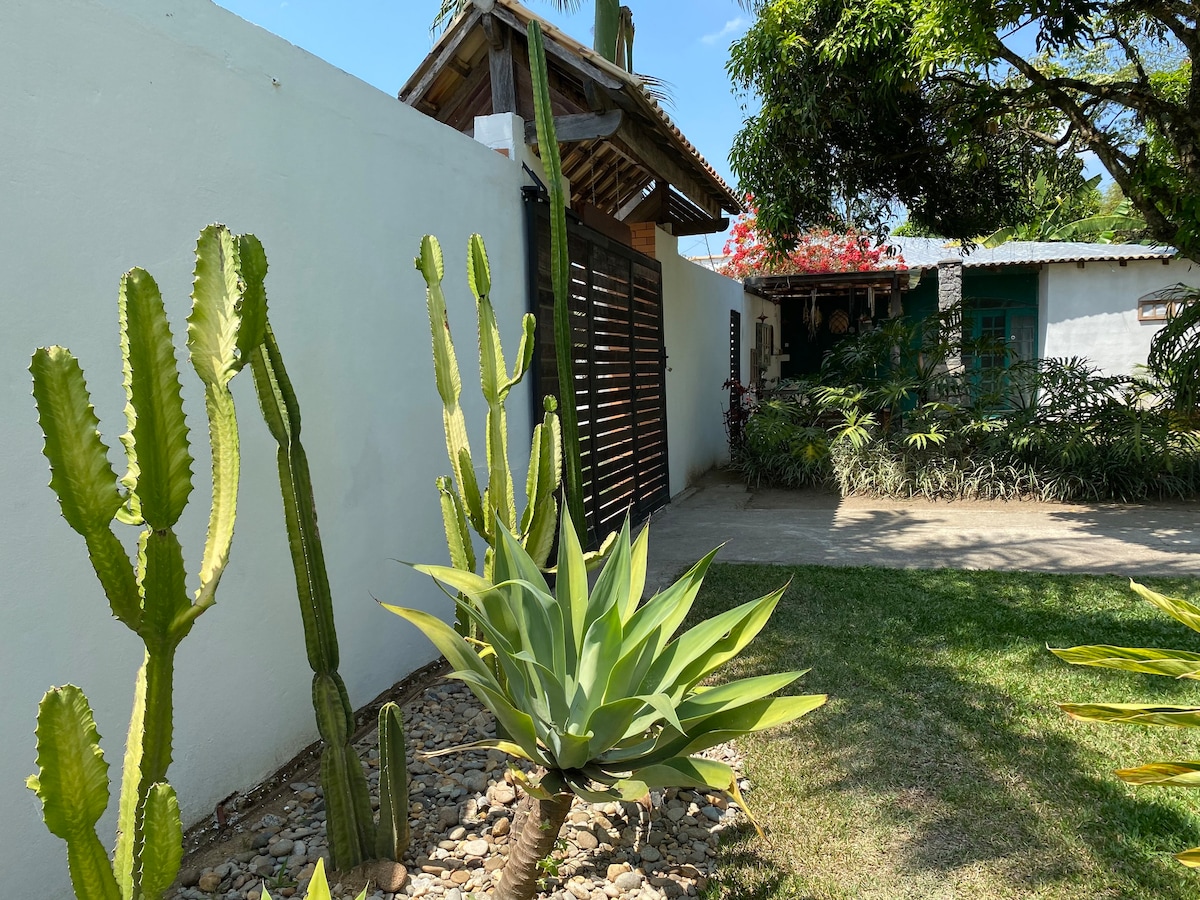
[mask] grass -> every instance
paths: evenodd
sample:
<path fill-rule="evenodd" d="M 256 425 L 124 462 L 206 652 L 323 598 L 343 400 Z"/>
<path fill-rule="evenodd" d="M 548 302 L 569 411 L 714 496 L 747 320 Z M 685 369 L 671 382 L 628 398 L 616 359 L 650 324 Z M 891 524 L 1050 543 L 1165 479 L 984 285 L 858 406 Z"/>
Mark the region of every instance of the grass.
<path fill-rule="evenodd" d="M 1200 649 L 1196 635 L 1133 596 L 1124 579 L 1030 574 L 724 565 L 713 567 L 692 616 L 704 618 L 793 581 L 770 626 L 729 669 L 729 677 L 812 667 L 793 691 L 829 693 L 830 703 L 793 726 L 741 741 L 753 790 L 747 801 L 768 832 L 765 844 L 747 828 L 725 842 L 708 897 L 735 900 L 870 900 L 924 898 L 1116 898 L 1170 900 L 1200 897 L 1200 874 L 1178 864 L 1170 855 L 1200 844 L 1200 792 L 1124 785 L 1112 775 L 1113 768 L 1159 760 L 1200 758 L 1198 732 L 1072 722 L 1055 705 L 1056 701 L 1200 702 L 1200 687 L 1190 682 L 1067 666 L 1045 648 L 1091 643 Z M 1150 587 L 1197 601 L 1200 581 L 1149 580 Z"/>

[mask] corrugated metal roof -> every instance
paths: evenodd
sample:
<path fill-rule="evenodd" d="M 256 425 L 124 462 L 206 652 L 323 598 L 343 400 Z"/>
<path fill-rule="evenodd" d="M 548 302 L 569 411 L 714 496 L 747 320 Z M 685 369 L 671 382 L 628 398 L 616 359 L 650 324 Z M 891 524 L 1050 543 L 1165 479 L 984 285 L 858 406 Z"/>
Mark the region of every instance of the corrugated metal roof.
<path fill-rule="evenodd" d="M 1049 242 L 1011 241 L 994 248 L 977 247 L 967 254 L 957 242 L 929 238 L 891 237 L 888 242 L 898 248 L 909 268 L 930 268 L 947 259 L 961 258 L 965 267 L 1011 266 L 1096 261 L 1162 260 L 1174 257 L 1177 253 L 1173 248 L 1148 246 L 1137 244 L 1104 244 L 1077 242 Z"/>

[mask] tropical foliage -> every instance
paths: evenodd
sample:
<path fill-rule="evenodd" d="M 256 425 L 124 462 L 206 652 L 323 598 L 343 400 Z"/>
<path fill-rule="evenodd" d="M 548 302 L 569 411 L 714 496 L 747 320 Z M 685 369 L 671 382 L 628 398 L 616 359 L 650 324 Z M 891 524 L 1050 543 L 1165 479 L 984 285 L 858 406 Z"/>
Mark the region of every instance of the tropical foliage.
<path fill-rule="evenodd" d="M 1150 497 L 1193 497 L 1200 489 L 1200 433 L 1193 424 L 1198 377 L 1192 356 L 1168 337 L 1158 341 L 1160 362 L 1141 376 L 1106 376 L 1081 359 L 1017 361 L 1003 342 L 960 337 L 971 330 L 957 309 L 916 324 L 897 318 L 872 331 L 841 342 L 825 360 L 819 378 L 785 383 L 757 403 L 746 422 L 744 445 L 733 452 L 733 466 L 751 482 L 794 486 L 835 483 L 843 493 L 942 498 L 1140 499 Z"/>
<path fill-rule="evenodd" d="M 324 868 L 324 858 L 318 857 L 317 864 L 309 884 L 306 900 L 331 900 L 331 894 Z M 262 900 L 272 900 L 270 895 L 265 886 L 261 895 Z M 368 888 L 364 888 L 355 900 L 365 900 Z"/>
<path fill-rule="evenodd" d="M 758 212 L 752 196 L 747 196 L 748 212 L 738 218 L 723 249 L 727 260 L 719 271 L 723 274 L 739 280 L 752 276 L 867 271 L 906 268 L 903 258 L 886 245 L 877 243 L 873 236 L 854 228 L 839 232 L 827 227 L 808 230 L 789 242 L 790 249 L 781 249 L 778 244 L 760 233 L 758 225 Z"/>
<path fill-rule="evenodd" d="M 1082 241 L 1096 243 L 1113 243 L 1119 233 L 1124 238 L 1144 228 L 1144 222 L 1132 214 L 1131 204 L 1125 199 L 1109 212 L 1101 212 L 1101 200 L 1098 186 L 1103 176 L 1097 175 L 1087 180 L 1074 191 L 1052 193 L 1050 184 L 1044 173 L 1038 173 L 1031 187 L 1035 212 L 1032 219 L 1017 225 L 1004 227 L 978 241 L 983 247 L 995 247 L 1011 240 L 1034 241 Z"/>
<path fill-rule="evenodd" d="M 1073 665 L 1092 666 L 1187 680 L 1200 680 L 1200 653 L 1190 651 L 1093 645 L 1051 650 L 1060 658 Z M 1067 714 L 1082 721 L 1182 728 L 1200 728 L 1200 706 L 1120 703 L 1065 703 L 1060 705 Z M 1194 760 L 1152 763 L 1117 771 L 1117 776 L 1129 784 L 1200 788 L 1200 761 Z M 1146 601 L 1194 631 L 1200 632 L 1200 608 L 1185 600 L 1164 595 L 1131 581 L 1131 588 Z M 1175 855 L 1179 861 L 1190 867 L 1200 867 L 1200 846 Z"/>
<path fill-rule="evenodd" d="M 500 750 L 539 767 L 535 776 L 516 775 L 528 794 L 498 894 L 499 900 L 529 900 L 536 886 L 537 861 L 551 851 L 574 795 L 596 802 L 643 799 L 653 787 L 690 787 L 739 794 L 730 766 L 698 754 L 731 738 L 790 722 L 825 703 L 825 696 L 770 697 L 805 674 L 798 671 L 748 678 L 710 689 L 701 683 L 741 652 L 766 624 L 783 594 L 782 588 L 673 636 L 690 611 L 716 550 L 700 561 L 670 587 L 641 604 L 646 577 L 648 530 L 632 543 L 627 522 L 590 594 L 582 549 L 570 524 L 564 520 L 560 533 L 554 592 L 519 541 L 500 524 L 493 581 L 447 567 L 416 566 L 448 587 L 458 607 L 485 635 L 503 677 L 499 678 L 474 645 L 427 611 L 386 607 L 420 628 L 450 662 L 454 672 L 494 714 L 506 740 L 487 740 L 437 753 L 483 748 Z"/>
<path fill-rule="evenodd" d="M 827 223 L 835 196 L 860 195 L 905 204 L 914 223 L 950 238 L 966 239 L 1029 220 L 1034 212 L 1025 185 L 1029 172 L 1044 172 L 1056 190 L 1079 179 L 1081 152 L 1091 152 L 1128 198 L 1151 239 L 1194 256 L 1200 252 L 1200 99 L 1193 63 L 1200 47 L 1196 4 L 1077 0 L 1056 3 L 994 3 L 989 0 L 904 0 L 866 4 L 836 0 L 744 0 L 758 14 L 755 23 L 733 47 L 729 70 L 738 86 L 762 102 L 737 139 L 730 162 L 745 188 L 757 195 L 766 231 L 783 237 L 807 226 Z M 1033 45 L 1037 55 L 1027 59 L 1016 47 Z"/>

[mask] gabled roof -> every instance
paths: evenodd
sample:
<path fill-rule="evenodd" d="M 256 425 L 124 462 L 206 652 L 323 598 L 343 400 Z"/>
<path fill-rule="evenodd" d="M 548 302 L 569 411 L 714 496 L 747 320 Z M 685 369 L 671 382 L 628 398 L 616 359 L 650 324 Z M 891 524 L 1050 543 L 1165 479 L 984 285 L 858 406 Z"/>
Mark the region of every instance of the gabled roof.
<path fill-rule="evenodd" d="M 477 0 L 452 22 L 400 92 L 399 99 L 461 131 L 472 134 L 475 116 L 514 111 L 531 126 L 534 118 L 526 36 L 528 22 L 539 19 L 545 36 L 553 103 L 563 152 L 564 174 L 572 184 L 572 206 L 590 205 L 625 222 L 672 222 L 681 234 L 724 230 L 722 214 L 742 211 L 740 199 L 672 122 L 641 77 L 620 69 L 513 0 Z"/>
<path fill-rule="evenodd" d="M 910 268 L 933 268 L 946 259 L 961 258 L 965 267 L 1025 266 L 1046 264 L 1097 261 L 1123 261 L 1171 259 L 1177 254 L 1173 248 L 1130 244 L 1106 244 L 1075 242 L 1057 242 L 1010 241 L 993 248 L 978 247 L 966 253 L 958 243 L 932 238 L 890 237 L 887 242 L 897 248 Z"/>

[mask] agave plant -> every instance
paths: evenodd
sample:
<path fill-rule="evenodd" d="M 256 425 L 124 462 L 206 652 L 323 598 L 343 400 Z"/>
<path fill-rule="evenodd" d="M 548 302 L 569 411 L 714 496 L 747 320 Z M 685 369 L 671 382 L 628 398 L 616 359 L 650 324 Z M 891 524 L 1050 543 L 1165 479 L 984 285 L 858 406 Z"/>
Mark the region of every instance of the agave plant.
<path fill-rule="evenodd" d="M 1185 679 L 1200 680 L 1200 653 L 1187 651 L 1095 645 L 1051 650 L 1055 654 L 1070 664 L 1100 667 Z M 1089 704 L 1069 703 L 1059 705 L 1067 714 L 1082 721 L 1190 728 L 1200 728 L 1200 706 L 1174 706 L 1135 704 Z M 1200 760 L 1159 762 L 1116 771 L 1117 776 L 1125 782 L 1136 785 L 1152 785 L 1200 788 Z M 1200 608 L 1184 600 L 1163 595 L 1131 581 L 1131 588 L 1145 600 L 1193 630 L 1200 633 Z M 1175 855 L 1177 860 L 1190 867 L 1200 867 L 1200 846 Z"/>
<path fill-rule="evenodd" d="M 317 864 L 310 882 L 306 900 L 331 900 L 331 894 L 324 868 L 324 858 L 318 858 Z M 271 900 L 270 894 L 264 886 L 261 896 L 262 900 Z M 367 892 L 365 887 L 355 900 L 365 900 Z"/>
<path fill-rule="evenodd" d="M 797 671 L 744 679 L 713 688 L 700 683 L 735 656 L 763 629 L 786 588 L 721 614 L 671 640 L 689 612 L 716 551 L 708 554 L 671 586 L 641 605 L 646 576 L 648 529 L 632 544 L 627 521 L 590 595 L 584 556 L 573 528 L 564 516 L 560 527 L 557 574 L 554 592 L 518 540 L 500 524 L 493 581 L 452 567 L 415 566 L 445 586 L 463 614 L 479 625 L 504 678 L 498 677 L 472 644 L 436 616 L 419 610 L 385 607 L 420 628 L 453 665 L 452 677 L 462 680 L 494 715 L 508 739 L 479 741 L 432 755 L 472 749 L 496 749 L 537 766 L 532 777 L 513 773 L 526 792 L 496 900 L 529 900 L 537 886 L 537 861 L 551 852 L 574 795 L 592 802 L 641 800 L 652 788 L 681 787 L 728 793 L 740 802 L 735 776 L 728 765 L 696 755 L 721 742 L 795 720 L 825 703 L 825 695 L 770 697 L 805 674 Z"/>

